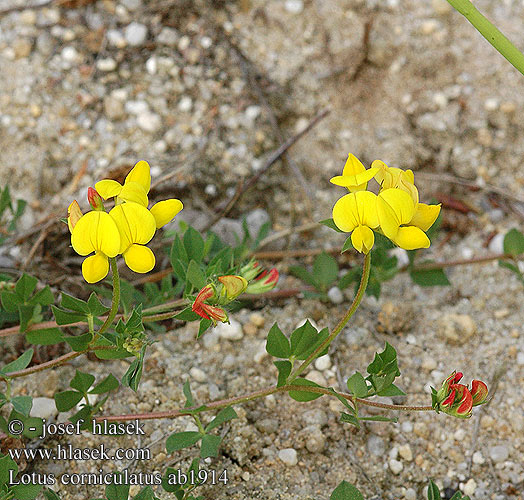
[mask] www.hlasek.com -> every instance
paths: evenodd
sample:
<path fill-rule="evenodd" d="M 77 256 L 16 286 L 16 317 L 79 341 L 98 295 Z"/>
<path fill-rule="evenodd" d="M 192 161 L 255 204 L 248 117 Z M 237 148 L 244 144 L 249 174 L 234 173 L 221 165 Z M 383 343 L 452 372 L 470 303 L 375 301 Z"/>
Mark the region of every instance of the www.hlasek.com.
<path fill-rule="evenodd" d="M 30 449 L 8 449 L 11 458 L 17 462 L 22 458 L 29 462 L 38 460 L 151 460 L 151 451 L 147 448 L 119 448 L 110 453 L 102 443 L 98 447 L 82 448 L 75 447 L 70 444 L 66 445 L 58 444 L 55 449 L 42 448 Z M 141 472 L 130 472 L 126 469 L 121 473 L 105 472 L 101 468 L 96 472 L 74 473 L 64 473 L 58 479 L 62 485 L 107 485 L 111 484 L 142 485 L 161 485 L 163 477 L 160 472 L 145 473 Z M 163 479 L 169 485 L 204 484 L 227 484 L 228 480 L 226 468 L 222 472 L 203 469 L 196 471 L 192 470 L 185 473 L 180 470 L 170 469 L 170 473 Z M 146 435 L 138 420 L 126 424 L 92 420 L 91 425 L 92 434 L 107 435 Z M 22 484 L 35 484 L 49 486 L 56 484 L 57 479 L 53 473 L 29 473 L 15 474 L 13 470 L 9 470 L 9 481 L 11 485 Z M 80 434 L 84 421 L 80 420 L 75 423 L 48 423 L 44 420 L 40 437 Z M 9 431 L 13 434 L 21 434 L 25 428 L 23 422 L 18 420 L 10 420 L 9 425 Z M 37 429 L 29 428 L 30 432 Z"/>

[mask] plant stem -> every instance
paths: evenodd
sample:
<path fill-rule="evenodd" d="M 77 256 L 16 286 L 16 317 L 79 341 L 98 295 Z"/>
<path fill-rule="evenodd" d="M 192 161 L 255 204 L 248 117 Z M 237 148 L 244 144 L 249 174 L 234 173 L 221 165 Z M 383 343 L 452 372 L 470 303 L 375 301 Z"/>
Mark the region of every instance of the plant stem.
<path fill-rule="evenodd" d="M 112 273 L 113 290 L 112 303 L 110 311 L 105 321 L 99 330 L 98 335 L 104 333 L 111 325 L 118 311 L 120 300 L 120 282 L 116 259 L 115 257 L 109 259 L 110 261 Z"/>
<path fill-rule="evenodd" d="M 355 312 L 359 305 L 364 295 L 365 290 L 367 286 L 369 278 L 371 266 L 371 252 L 365 255 L 361 281 L 359 287 L 352 303 L 345 315 L 339 322 L 328 337 L 307 357 L 305 361 L 294 370 L 293 370 L 288 378 L 288 382 L 292 383 L 319 354 L 321 352 L 325 350 L 338 335 Z"/>
<path fill-rule="evenodd" d="M 491 45 L 517 69 L 520 73 L 524 75 L 524 56 L 507 37 L 503 34 L 481 13 L 476 8 L 470 0 L 447 0 L 450 4 L 472 24 Z"/>
<path fill-rule="evenodd" d="M 212 402 L 202 406 L 198 405 L 178 410 L 174 410 L 162 412 L 155 412 L 140 414 L 134 414 L 96 417 L 97 420 L 118 421 L 163 419 L 164 418 L 176 418 L 182 416 L 187 416 L 190 411 L 200 409 L 199 413 L 204 411 L 208 411 L 220 409 L 230 406 L 240 404 L 276 393 L 291 391 L 299 391 L 317 393 L 334 396 L 333 392 L 327 388 L 310 386 L 294 385 L 290 384 L 279 387 L 274 386 L 269 388 L 256 391 L 245 395 Z M 343 393 L 338 393 L 338 395 L 351 402 L 357 402 L 362 405 L 397 411 L 433 411 L 432 406 L 420 406 L 394 405 L 376 402 L 365 399 L 357 398 L 349 394 Z"/>

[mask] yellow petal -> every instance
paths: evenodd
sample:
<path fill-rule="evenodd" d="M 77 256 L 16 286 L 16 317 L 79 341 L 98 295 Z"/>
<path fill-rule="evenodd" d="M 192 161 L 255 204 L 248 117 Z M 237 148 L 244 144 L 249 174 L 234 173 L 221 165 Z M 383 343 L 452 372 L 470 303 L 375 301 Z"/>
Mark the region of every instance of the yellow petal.
<path fill-rule="evenodd" d="M 156 230 L 156 224 L 153 216 L 148 209 L 141 205 L 133 202 L 127 202 L 116 206 L 109 212 L 109 216 L 114 220 L 119 231 L 121 240 L 120 253 L 125 252 L 129 246 L 135 243 L 144 245 L 149 242 L 153 236 Z"/>
<path fill-rule="evenodd" d="M 109 179 L 105 179 L 100 181 L 95 184 L 95 188 L 102 198 L 107 199 L 118 195 L 122 189 L 122 185 L 118 182 L 114 180 Z"/>
<path fill-rule="evenodd" d="M 400 225 L 409 223 L 413 216 L 415 210 L 413 201 L 408 193 L 400 189 L 394 188 L 390 188 L 380 192 L 377 198 L 377 209 L 380 226 L 386 237 L 391 239 L 395 238 Z"/>
<path fill-rule="evenodd" d="M 423 248 L 428 248 L 430 245 L 430 241 L 426 234 L 420 229 L 411 225 L 406 227 L 400 227 L 397 233 L 395 238 L 393 240 L 395 244 L 402 248 L 406 250 L 411 250 Z"/>
<path fill-rule="evenodd" d="M 154 217 L 156 222 L 156 227 L 157 229 L 163 226 L 168 223 L 183 209 L 183 205 L 181 201 L 177 199 L 168 199 L 157 203 L 149 210 Z"/>
<path fill-rule="evenodd" d="M 349 152 L 348 158 L 343 169 L 343 173 L 342 176 L 352 176 L 362 172 L 366 169 L 360 161 L 359 161 L 357 157 L 350 153 Z"/>
<path fill-rule="evenodd" d="M 404 179 L 412 184 L 414 184 L 414 174 L 412 170 L 410 169 L 405 170 L 403 176 Z"/>
<path fill-rule="evenodd" d="M 357 194 L 351 193 L 340 198 L 334 205 L 332 214 L 334 222 L 341 231 L 350 232 L 359 224 L 357 206 L 355 196 Z"/>
<path fill-rule="evenodd" d="M 71 233 L 75 226 L 78 221 L 83 215 L 78 203 L 75 199 L 68 207 L 68 215 L 67 219 L 68 227 Z"/>
<path fill-rule="evenodd" d="M 419 228 L 423 231 L 427 231 L 431 227 L 438 217 L 441 208 L 440 204 L 438 205 L 429 205 L 422 203 L 418 203 L 415 214 L 409 224 L 415 226 Z"/>
<path fill-rule="evenodd" d="M 378 227 L 379 223 L 377 208 L 377 197 L 374 193 L 367 191 L 361 191 L 354 194 L 357 202 L 358 219 L 360 224 L 372 228 Z"/>
<path fill-rule="evenodd" d="M 142 160 L 137 162 L 131 171 L 130 171 L 125 180 L 125 184 L 131 182 L 135 182 L 141 185 L 144 189 L 146 194 L 149 192 L 151 183 L 150 168 L 149 164 L 146 161 Z"/>
<path fill-rule="evenodd" d="M 357 251 L 367 254 L 373 246 L 374 242 L 374 233 L 370 228 L 365 226 L 359 225 L 354 230 L 351 235 L 351 240 L 354 247 Z"/>
<path fill-rule="evenodd" d="M 119 194 L 118 195 L 118 200 L 123 200 L 127 202 L 132 202 L 137 203 L 147 208 L 148 202 L 147 192 L 143 185 L 137 182 L 131 181 L 126 181 Z"/>
<path fill-rule="evenodd" d="M 140 273 L 146 273 L 152 270 L 155 264 L 155 257 L 152 251 L 147 247 L 141 245 L 133 244 L 123 254 L 126 265 L 135 272 Z"/>
<path fill-rule="evenodd" d="M 373 178 L 378 172 L 378 168 L 371 168 L 353 175 L 347 175 L 337 176 L 330 179 L 330 182 L 334 184 L 339 186 L 346 187 L 352 191 L 356 191 L 365 190 L 367 186 L 367 182 Z"/>
<path fill-rule="evenodd" d="M 109 268 L 109 264 L 108 260 L 106 256 L 100 253 L 96 253 L 96 254 L 86 258 L 82 265 L 82 273 L 85 280 L 89 283 L 95 283 L 101 280 L 107 276 Z"/>
<path fill-rule="evenodd" d="M 380 160 L 374 160 L 371 165 L 371 168 L 377 168 L 377 173 L 375 174 L 375 178 L 379 184 L 382 184 L 384 177 L 385 173 L 389 167 L 382 161 Z"/>
<path fill-rule="evenodd" d="M 121 241 L 118 229 L 114 221 L 107 213 L 99 211 L 90 211 L 79 219 L 74 228 L 71 237 L 71 242 L 74 249 L 79 255 L 87 255 L 94 251 L 102 252 L 109 257 L 114 257 L 119 253 Z"/>

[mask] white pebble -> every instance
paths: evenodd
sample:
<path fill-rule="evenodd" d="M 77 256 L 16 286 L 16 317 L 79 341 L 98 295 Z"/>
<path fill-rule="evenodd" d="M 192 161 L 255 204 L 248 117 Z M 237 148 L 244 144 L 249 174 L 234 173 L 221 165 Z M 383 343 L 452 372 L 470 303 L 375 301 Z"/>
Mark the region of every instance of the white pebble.
<path fill-rule="evenodd" d="M 413 454 L 411 448 L 409 444 L 404 444 L 406 445 L 401 445 L 398 450 L 399 452 L 400 457 L 406 461 L 411 462 L 413 459 Z"/>
<path fill-rule="evenodd" d="M 327 292 L 327 295 L 330 301 L 334 304 L 340 304 L 344 301 L 344 297 L 342 292 L 338 287 L 334 286 Z"/>
<path fill-rule="evenodd" d="M 52 416 L 58 413 L 57 408 L 56 410 L 55 400 L 51 398 L 41 397 L 34 397 L 33 400 L 32 407 L 30 411 L 30 416 L 33 417 L 48 419 Z"/>
<path fill-rule="evenodd" d="M 493 97 L 492 98 L 488 98 L 484 103 L 484 107 L 486 111 L 494 111 L 498 109 L 499 107 L 499 101 L 497 98 Z"/>
<path fill-rule="evenodd" d="M 509 450 L 507 446 L 505 445 L 495 445 L 497 446 L 492 446 L 489 451 L 490 457 L 494 462 L 499 463 L 504 461 L 508 459 L 509 454 Z"/>
<path fill-rule="evenodd" d="M 405 500 L 416 500 L 417 494 L 416 496 L 416 492 L 413 488 L 409 488 L 405 491 L 404 496 Z"/>
<path fill-rule="evenodd" d="M 147 37 L 148 30 L 146 26 L 140 23 L 132 22 L 125 29 L 125 37 L 129 45 L 134 46 L 138 46 L 142 45 L 145 41 Z"/>
<path fill-rule="evenodd" d="M 466 437 L 466 433 L 464 429 L 463 428 L 459 428 L 454 434 L 453 436 L 455 440 L 460 442 Z"/>
<path fill-rule="evenodd" d="M 400 473 L 403 469 L 403 465 L 400 461 L 393 459 L 392 458 L 389 462 L 389 467 L 392 473 L 396 475 L 400 474 Z"/>
<path fill-rule="evenodd" d="M 137 116 L 137 123 L 138 127 L 147 132 L 154 133 L 161 129 L 162 123 L 160 116 L 154 113 L 148 111 L 143 113 L 142 113 Z"/>
<path fill-rule="evenodd" d="M 158 64 L 157 59 L 155 56 L 151 56 L 146 62 L 145 67 L 146 65 L 146 70 L 150 75 L 154 75 L 156 74 L 158 69 Z"/>
<path fill-rule="evenodd" d="M 149 111 L 149 107 L 146 101 L 140 101 L 130 100 L 125 103 L 125 109 L 127 113 L 133 114 L 137 115 Z"/>
<path fill-rule="evenodd" d="M 483 455 L 480 451 L 477 451 L 473 454 L 472 459 L 473 463 L 478 464 L 476 465 L 481 465 L 485 463 L 485 459 Z"/>
<path fill-rule="evenodd" d="M 278 456 L 281 461 L 287 465 L 292 466 L 296 465 L 298 461 L 297 457 L 297 453 L 295 449 L 291 448 L 287 448 L 279 451 Z"/>
<path fill-rule="evenodd" d="M 521 352 L 518 352 L 516 359 L 517 364 L 522 366 L 523 364 L 524 366 L 524 353 L 523 351 L 519 351 Z"/>
<path fill-rule="evenodd" d="M 193 104 L 192 99 L 188 96 L 183 96 L 180 100 L 177 107 L 180 111 L 185 112 L 189 112 L 192 108 Z"/>
<path fill-rule="evenodd" d="M 97 61 L 96 66 L 98 70 L 105 72 L 110 72 L 115 70 L 117 66 L 117 64 L 115 60 L 111 58 L 102 58 Z"/>
<path fill-rule="evenodd" d="M 213 42 L 211 38 L 207 36 L 205 36 L 201 38 L 200 42 L 201 46 L 205 49 L 207 49 L 211 47 Z"/>
<path fill-rule="evenodd" d="M 194 367 L 190 369 L 189 373 L 192 378 L 196 381 L 202 383 L 206 381 L 207 377 L 206 373 L 202 370 L 196 367 Z"/>
<path fill-rule="evenodd" d="M 242 339 L 244 335 L 242 327 L 240 323 L 234 319 L 230 319 L 230 324 L 224 323 L 219 323 L 215 330 L 221 338 L 229 340 L 238 340 Z"/>
<path fill-rule="evenodd" d="M 63 59 L 68 62 L 74 62 L 78 61 L 80 56 L 76 49 L 74 47 L 70 46 L 65 46 L 61 53 L 62 59 Z"/>
<path fill-rule="evenodd" d="M 466 483 L 463 488 L 463 492 L 465 495 L 472 496 L 475 492 L 477 485 L 474 479 L 470 478 Z"/>
<path fill-rule="evenodd" d="M 298 14 L 302 12 L 304 7 L 303 2 L 303 0 L 286 0 L 285 5 L 285 9 L 290 13 L 294 14 Z"/>
<path fill-rule="evenodd" d="M 324 371 L 329 369 L 331 366 L 331 360 L 329 354 L 325 354 L 327 355 L 322 356 L 317 359 L 316 359 L 314 364 L 316 369 L 320 371 Z"/>
<path fill-rule="evenodd" d="M 252 105 L 253 106 L 248 106 L 245 111 L 246 116 L 250 121 L 254 121 L 259 116 L 261 112 L 261 108 L 260 106 Z"/>
<path fill-rule="evenodd" d="M 496 254 L 500 254 L 504 253 L 503 240 L 504 242 L 505 234 L 503 233 L 497 233 L 491 240 L 488 247 L 490 251 Z"/>

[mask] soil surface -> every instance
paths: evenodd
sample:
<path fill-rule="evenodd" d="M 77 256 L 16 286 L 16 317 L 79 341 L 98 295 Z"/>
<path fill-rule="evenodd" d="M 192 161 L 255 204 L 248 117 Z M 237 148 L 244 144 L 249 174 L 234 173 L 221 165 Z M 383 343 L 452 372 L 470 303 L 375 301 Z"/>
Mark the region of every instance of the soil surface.
<path fill-rule="evenodd" d="M 443 205 L 443 227 L 423 258 L 451 261 L 501 253 L 503 236 L 511 227 L 523 229 L 524 200 L 524 79 L 446 1 L 352 0 L 68 0 L 23 10 L 26 1 L 0 0 L 0 116 L 0 186 L 8 183 L 14 197 L 29 201 L 17 230 L 22 237 L 10 239 L 0 250 L 0 268 L 15 275 L 22 269 L 59 290 L 83 296 L 88 292 L 79 272 L 82 259 L 70 249 L 67 228 L 58 221 L 74 198 L 87 211 L 86 188 L 107 175 L 121 180 L 138 159 L 150 162 L 154 181 L 150 199 L 180 198 L 186 207 L 179 217 L 201 228 L 213 218 L 243 181 L 260 171 L 271 153 L 326 108 L 331 111 L 260 178 L 214 229 L 232 242 L 246 213 L 252 230 L 270 219 L 272 234 L 330 217 L 333 204 L 345 191 L 328 183 L 330 177 L 340 174 L 348 151 L 368 165 L 377 157 L 391 166 L 413 169 L 422 201 L 439 200 Z M 397 349 L 402 374 L 399 384 L 409 396 L 394 399 L 395 403 L 430 405 L 429 385 L 437 386 L 454 369 L 487 382 L 495 396 L 466 421 L 431 412 L 398 414 L 398 424 L 373 422 L 358 430 L 340 422 L 341 403 L 326 397 L 300 404 L 281 394 L 236 407 L 239 418 L 220 429 L 225 438 L 219 456 L 202 464 L 208 471 L 228 471 L 228 484 L 207 485 L 198 491 L 206 498 L 253 499 L 327 499 L 342 479 L 356 485 L 367 499 L 424 499 L 428 478 L 433 478 L 447 496 L 459 489 L 478 500 L 523 499 L 524 486 L 524 289 L 516 277 L 493 261 L 447 268 L 450 286 L 422 288 L 402 272 L 385 284 L 379 300 L 368 296 L 329 352 L 307 375 L 311 380 L 343 390 L 346 377 L 366 367 L 387 340 Z M 138 393 L 122 388 L 103 408 L 104 414 L 139 413 L 183 407 L 182 383 L 189 379 L 198 403 L 249 392 L 276 383 L 276 369 L 264 350 L 266 334 L 275 320 L 286 333 L 309 317 L 318 327 L 333 327 L 352 298 L 352 288 L 330 294 L 332 301 L 324 303 L 298 296 L 276 301 L 263 300 L 232 315 L 231 326 L 217 326 L 197 342 L 194 323 L 151 334 L 157 342 L 151 346 Z M 59 443 L 76 447 L 138 448 L 151 450 L 151 459 L 34 461 L 26 470 L 55 475 L 100 471 L 163 472 L 167 466 L 184 469 L 198 452 L 195 447 L 167 455 L 164 441 L 172 432 L 195 429 L 190 418 L 144 422 L 145 435 L 102 438 L 88 433 L 27 444 L 54 449 Z M 35 412 L 63 422 L 70 416 L 48 408 L 54 393 L 66 389 L 76 369 L 121 378 L 128 364 L 79 358 L 63 368 L 17 380 L 13 390 L 39 398 Z M 475 4 L 514 42 L 522 42 L 523 3 L 480 0 Z M 334 248 L 343 244 L 344 236 L 321 227 L 275 239 L 265 250 Z M 102 486 L 68 486 L 58 483 L 53 487 L 65 500 L 102 497 Z M 281 275 L 279 290 L 304 286 L 287 271 L 292 264 L 311 265 L 311 258 L 274 260 Z M 0 347 L 0 356 L 8 360 L 28 346 L 10 337 Z M 344 272 L 361 258 L 350 252 L 338 260 Z M 42 361 L 66 351 L 39 350 Z M 158 258 L 158 269 L 168 266 L 168 259 Z"/>

